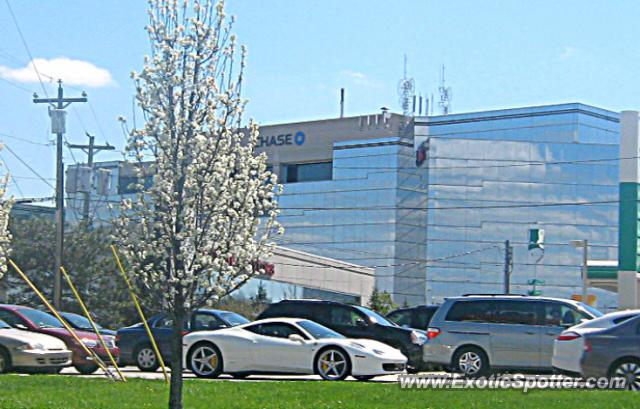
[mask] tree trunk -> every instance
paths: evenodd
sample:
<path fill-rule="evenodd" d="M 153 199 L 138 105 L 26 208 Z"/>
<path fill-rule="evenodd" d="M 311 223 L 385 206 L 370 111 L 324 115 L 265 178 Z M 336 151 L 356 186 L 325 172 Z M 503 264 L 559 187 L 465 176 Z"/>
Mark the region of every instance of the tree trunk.
<path fill-rule="evenodd" d="M 182 333 L 186 319 L 186 313 L 177 311 L 174 313 L 173 330 L 171 344 L 171 369 L 170 386 L 169 409 L 183 409 L 183 380 L 182 376 L 183 368 L 183 356 Z"/>

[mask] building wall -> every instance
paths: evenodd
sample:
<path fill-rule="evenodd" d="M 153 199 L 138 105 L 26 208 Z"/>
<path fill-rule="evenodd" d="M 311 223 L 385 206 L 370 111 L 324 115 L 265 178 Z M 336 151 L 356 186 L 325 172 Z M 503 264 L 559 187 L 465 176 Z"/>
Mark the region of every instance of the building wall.
<path fill-rule="evenodd" d="M 618 114 L 579 104 L 566 104 L 551 106 L 416 119 L 416 145 L 429 138 L 429 188 L 427 258 L 436 259 L 458 253 L 480 251 L 466 256 L 430 263 L 427 269 L 428 288 L 434 302 L 440 301 L 443 297 L 471 292 L 502 292 L 504 250 L 502 243 L 508 239 L 514 244 L 514 267 L 511 281 L 513 292 L 523 292 L 531 288 L 526 281 L 536 278 L 546 282 L 542 289 L 544 295 L 568 296 L 580 292 L 580 252 L 567 244 L 570 240 L 589 239 L 591 259 L 616 259 L 617 243 L 617 161 L 592 161 L 618 158 L 619 129 Z M 544 228 L 546 245 L 543 259 L 538 262 L 539 252 L 530 253 L 527 248 L 527 231 L 533 227 Z M 589 202 L 608 201 L 612 203 L 571 206 L 544 206 L 565 202 Z M 599 292 L 605 302 L 612 302 L 605 292 Z"/>
<path fill-rule="evenodd" d="M 374 268 L 378 288 L 392 293 L 397 304 L 439 302 L 445 297 L 473 292 L 502 292 L 504 240 L 510 240 L 514 246 L 512 291 L 522 293 L 529 289 L 528 280 L 536 278 L 546 281 L 542 288 L 544 295 L 569 296 L 580 291 L 580 251 L 568 246 L 570 239 L 589 239 L 591 259 L 616 259 L 617 240 L 618 161 L 612 160 L 618 157 L 619 129 L 618 114 L 580 104 L 559 105 L 415 118 L 415 127 L 402 116 L 390 114 L 266 126 L 262 127 L 259 152 L 265 152 L 274 170 L 281 175 L 287 163 L 331 162 L 331 180 L 285 183 L 280 202 L 281 211 L 280 221 L 287 231 L 277 244 L 290 248 Z M 533 226 L 546 231 L 545 256 L 538 262 L 540 254 L 527 251 L 527 232 Z M 112 187 L 108 195 L 94 196 L 95 210 L 103 220 L 111 216 L 104 204 L 119 200 L 117 185 Z M 416 148 L 429 141 L 426 162 L 416 166 Z M 112 167 L 111 182 L 118 185 L 119 164 L 96 164 Z M 601 302 L 615 302 L 614 298 L 602 290 L 599 294 Z M 557 203 L 594 202 L 612 203 L 557 206 Z M 304 133 L 304 143 L 296 143 L 296 134 Z"/>

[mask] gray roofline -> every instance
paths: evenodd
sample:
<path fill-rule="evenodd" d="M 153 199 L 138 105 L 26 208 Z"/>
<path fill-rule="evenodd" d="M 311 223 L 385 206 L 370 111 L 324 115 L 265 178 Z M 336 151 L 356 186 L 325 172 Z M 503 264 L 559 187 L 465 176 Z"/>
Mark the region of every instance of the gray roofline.
<path fill-rule="evenodd" d="M 571 113 L 580 113 L 613 122 L 619 122 L 619 114 L 615 112 L 592 106 L 580 103 L 565 103 L 539 106 L 511 108 L 495 110 L 460 113 L 446 115 L 415 117 L 416 126 L 421 124 L 433 126 L 495 120 L 525 117 L 553 115 Z"/>

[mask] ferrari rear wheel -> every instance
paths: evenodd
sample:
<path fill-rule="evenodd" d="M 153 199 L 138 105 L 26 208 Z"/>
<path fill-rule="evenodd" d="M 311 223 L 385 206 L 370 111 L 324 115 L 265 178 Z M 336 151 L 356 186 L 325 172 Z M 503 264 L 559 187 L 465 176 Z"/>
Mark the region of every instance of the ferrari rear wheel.
<path fill-rule="evenodd" d="M 332 381 L 343 380 L 350 375 L 351 369 L 351 364 L 348 356 L 342 349 L 330 347 L 321 351 L 316 358 L 316 371 L 323 379 Z"/>
<path fill-rule="evenodd" d="M 214 344 L 207 342 L 202 342 L 193 346 L 190 351 L 188 360 L 190 368 L 197 377 L 204 378 L 217 378 L 222 373 L 223 363 L 223 359 L 220 351 Z"/>

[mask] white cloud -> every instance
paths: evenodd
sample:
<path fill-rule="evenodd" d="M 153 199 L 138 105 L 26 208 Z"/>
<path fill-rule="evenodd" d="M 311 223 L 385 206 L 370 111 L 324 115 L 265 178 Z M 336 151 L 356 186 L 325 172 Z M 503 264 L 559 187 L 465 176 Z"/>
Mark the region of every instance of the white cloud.
<path fill-rule="evenodd" d="M 115 84 L 109 71 L 103 68 L 98 67 L 91 63 L 86 61 L 70 59 L 63 57 L 48 59 L 36 58 L 25 67 L 21 68 L 12 68 L 0 65 L 0 77 L 10 80 L 27 83 L 35 83 L 39 82 L 36 70 L 34 68 L 34 63 L 44 82 L 56 81 L 60 79 L 65 83 L 74 86 L 86 86 L 96 88 Z"/>
<path fill-rule="evenodd" d="M 372 87 L 374 88 L 382 86 L 379 82 L 369 77 L 368 75 L 358 71 L 348 70 L 344 70 L 340 72 L 341 76 L 350 80 L 355 84 L 367 87 Z"/>

